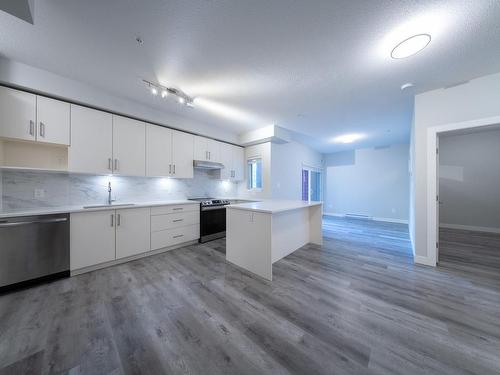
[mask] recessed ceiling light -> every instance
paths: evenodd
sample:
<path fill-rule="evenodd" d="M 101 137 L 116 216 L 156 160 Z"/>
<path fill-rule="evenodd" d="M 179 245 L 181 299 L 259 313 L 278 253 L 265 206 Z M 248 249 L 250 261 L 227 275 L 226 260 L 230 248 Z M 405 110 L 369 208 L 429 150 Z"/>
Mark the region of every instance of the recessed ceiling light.
<path fill-rule="evenodd" d="M 406 39 L 398 44 L 391 52 L 391 57 L 395 59 L 399 59 L 408 57 L 413 55 L 419 52 L 425 48 L 429 44 L 431 40 L 431 36 L 428 34 L 418 34 Z"/>
<path fill-rule="evenodd" d="M 333 138 L 333 142 L 338 143 L 342 143 L 346 144 L 348 143 L 352 143 L 364 137 L 364 135 L 360 134 L 347 134 Z"/>
<path fill-rule="evenodd" d="M 413 87 L 415 85 L 412 83 L 406 83 L 402 85 L 401 88 L 402 91 L 409 88 Z"/>

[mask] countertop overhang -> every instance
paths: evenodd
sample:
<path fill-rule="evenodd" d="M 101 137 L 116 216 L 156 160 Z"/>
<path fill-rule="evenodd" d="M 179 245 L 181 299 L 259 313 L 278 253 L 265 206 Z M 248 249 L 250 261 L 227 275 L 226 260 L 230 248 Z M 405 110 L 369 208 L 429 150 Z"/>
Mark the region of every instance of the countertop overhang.
<path fill-rule="evenodd" d="M 271 214 L 289 211 L 299 209 L 312 207 L 322 205 L 322 201 L 311 201 L 289 200 L 264 200 L 262 201 L 247 203 L 234 204 L 227 206 L 227 209 L 233 209 L 251 211 L 256 212 L 269 213 Z"/>

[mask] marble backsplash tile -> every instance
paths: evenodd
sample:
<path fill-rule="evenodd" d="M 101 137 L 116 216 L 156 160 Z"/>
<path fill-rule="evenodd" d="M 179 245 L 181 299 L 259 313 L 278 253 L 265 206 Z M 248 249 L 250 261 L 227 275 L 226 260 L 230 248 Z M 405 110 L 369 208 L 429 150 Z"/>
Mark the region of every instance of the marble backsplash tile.
<path fill-rule="evenodd" d="M 187 198 L 192 197 L 212 196 L 217 197 L 229 197 L 237 195 L 237 184 L 232 182 L 219 180 L 213 173 L 201 170 L 195 170 L 193 179 L 182 179 L 135 177 L 103 176 L 7 170 L 2 170 L 0 174 L 0 209 L 4 211 L 73 205 L 103 204 L 107 202 L 108 195 L 107 191 L 108 181 L 112 182 L 113 197 L 118 202 L 134 201 L 138 202 Z M 35 195 L 36 190 L 39 194 Z"/>

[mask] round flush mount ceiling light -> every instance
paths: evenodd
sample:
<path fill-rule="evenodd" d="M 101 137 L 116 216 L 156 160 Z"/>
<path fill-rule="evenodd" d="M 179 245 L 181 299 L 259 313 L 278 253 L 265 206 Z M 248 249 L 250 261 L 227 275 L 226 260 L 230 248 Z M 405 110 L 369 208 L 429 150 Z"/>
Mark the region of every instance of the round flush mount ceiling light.
<path fill-rule="evenodd" d="M 410 88 L 414 87 L 414 84 L 409 82 L 407 83 L 406 83 L 401 86 L 401 90 L 403 91 Z"/>
<path fill-rule="evenodd" d="M 410 37 L 404 40 L 394 47 L 391 53 L 391 57 L 395 59 L 400 59 L 412 56 L 421 51 L 428 46 L 431 40 L 431 36 L 428 34 L 419 34 Z"/>

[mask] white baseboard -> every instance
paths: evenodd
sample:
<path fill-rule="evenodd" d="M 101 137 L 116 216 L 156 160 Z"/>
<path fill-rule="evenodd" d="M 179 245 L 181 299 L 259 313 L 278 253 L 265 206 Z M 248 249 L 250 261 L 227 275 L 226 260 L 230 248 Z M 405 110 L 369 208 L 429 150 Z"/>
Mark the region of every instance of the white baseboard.
<path fill-rule="evenodd" d="M 473 226 L 465 225 L 453 224 L 441 223 L 439 228 L 453 229 L 482 232 L 493 233 L 495 233 L 500 234 L 500 228 L 489 227 Z"/>
<path fill-rule="evenodd" d="M 365 220 L 371 220 L 384 222 L 388 222 L 404 224 L 408 224 L 408 220 L 399 219 L 391 218 L 373 217 L 369 217 L 365 218 L 361 217 L 358 219 Z M 323 215 L 327 216 L 340 217 L 346 217 L 346 215 L 344 214 L 333 213 L 327 212 L 323 212 Z"/>
<path fill-rule="evenodd" d="M 427 257 L 415 255 L 414 258 L 414 263 L 423 265 L 435 267 L 437 265 L 433 262 Z"/>

